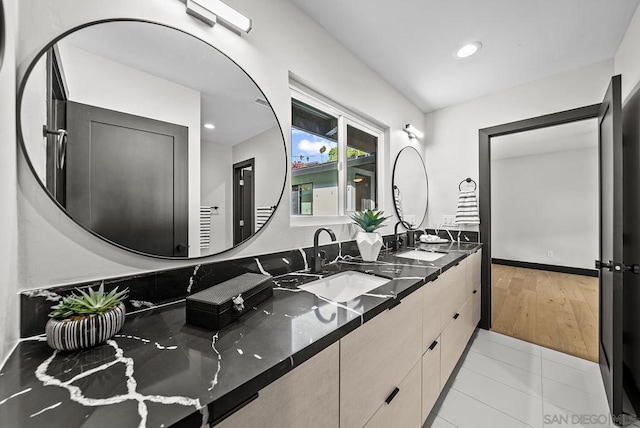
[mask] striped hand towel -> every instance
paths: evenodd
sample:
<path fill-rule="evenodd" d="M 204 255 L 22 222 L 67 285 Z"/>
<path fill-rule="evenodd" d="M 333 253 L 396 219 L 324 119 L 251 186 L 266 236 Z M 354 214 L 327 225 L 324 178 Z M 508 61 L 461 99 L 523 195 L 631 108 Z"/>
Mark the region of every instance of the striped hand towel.
<path fill-rule="evenodd" d="M 475 192 L 471 190 L 462 190 L 459 194 L 455 223 L 458 224 L 479 224 L 480 222 L 477 198 Z"/>

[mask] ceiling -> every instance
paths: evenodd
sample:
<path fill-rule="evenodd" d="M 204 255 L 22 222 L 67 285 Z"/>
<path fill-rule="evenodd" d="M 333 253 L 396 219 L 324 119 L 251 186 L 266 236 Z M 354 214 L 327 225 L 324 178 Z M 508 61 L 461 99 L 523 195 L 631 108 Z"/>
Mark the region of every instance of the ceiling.
<path fill-rule="evenodd" d="M 491 159 L 495 160 L 574 150 L 598 147 L 598 120 L 595 118 L 527 131 L 491 138 Z"/>
<path fill-rule="evenodd" d="M 379 74 L 425 112 L 435 110 L 586 65 L 613 58 L 640 0 L 405 0 L 393 2 L 386 0 L 291 0 Z M 476 55 L 463 59 L 454 58 L 454 54 L 464 43 L 479 40 L 484 46 Z"/>
<path fill-rule="evenodd" d="M 201 127 L 201 140 L 222 144 L 233 145 L 244 141 L 277 125 L 277 121 L 270 107 L 257 104 L 256 99 L 264 99 L 264 95 L 244 71 L 216 49 L 201 41 L 184 33 L 163 26 L 137 22 L 110 22 L 86 27 L 65 37 L 62 42 L 130 67 L 201 92 L 201 124 L 209 122 L 216 126 L 212 131 Z"/>

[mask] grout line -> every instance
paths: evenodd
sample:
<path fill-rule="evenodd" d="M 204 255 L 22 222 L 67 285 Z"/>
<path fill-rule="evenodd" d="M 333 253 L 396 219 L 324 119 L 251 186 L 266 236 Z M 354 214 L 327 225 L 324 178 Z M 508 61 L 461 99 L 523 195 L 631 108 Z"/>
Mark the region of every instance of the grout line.
<path fill-rule="evenodd" d="M 566 412 L 567 414 L 572 416 L 575 415 L 580 415 L 580 413 L 567 409 L 555 403 L 548 401 L 543 400 L 543 419 L 545 415 L 545 410 L 544 405 L 546 404 L 551 405 L 561 410 Z M 610 417 L 610 414 L 607 415 Z"/>
<path fill-rule="evenodd" d="M 489 405 L 477 399 L 476 398 L 454 388 L 451 388 L 464 395 L 476 401 L 484 406 L 494 410 L 506 416 L 519 422 L 520 422 L 526 426 L 533 428 L 536 428 L 534 427 L 533 427 L 527 423 L 517 418 Z"/>
<path fill-rule="evenodd" d="M 572 358 L 573 358 L 591 363 L 597 366 L 598 366 L 599 363 L 595 362 L 585 359 L 568 354 L 549 348 L 545 348 L 545 349 L 550 351 L 559 353 L 567 357 Z M 542 353 L 542 358 L 548 361 L 550 361 L 568 367 L 584 372 L 589 372 L 589 370 L 584 370 L 564 363 L 544 356 L 544 353 Z"/>
<path fill-rule="evenodd" d="M 568 365 L 569 364 L 564 364 L 557 361 L 548 359 L 543 359 L 551 364 L 555 364 L 563 367 L 564 368 L 568 368 L 575 371 L 579 372 L 579 373 L 588 375 L 597 376 L 600 378 L 600 371 L 592 371 L 598 367 L 595 367 L 590 370 L 583 370 L 577 367 Z"/>
<path fill-rule="evenodd" d="M 464 366 L 464 362 L 461 368 L 465 369 L 482 376 L 495 382 L 506 386 L 514 390 L 530 396 L 538 400 L 542 400 L 542 382 L 541 385 L 541 390 L 539 396 L 532 395 L 531 393 L 523 391 L 512 386 L 506 383 L 500 381 L 494 378 L 488 376 L 482 373 L 472 369 Z M 521 370 L 526 372 L 528 373 L 532 373 L 525 370 L 521 369 Z M 498 359 L 493 361 L 498 361 L 499 363 Z M 512 366 L 510 367 L 514 367 L 516 366 Z"/>
<path fill-rule="evenodd" d="M 607 400 L 606 396 L 606 392 L 605 391 L 605 395 L 599 394 L 594 394 L 590 392 L 583 390 L 556 380 L 551 378 L 545 377 L 543 376 L 542 382 L 549 381 L 551 381 L 564 386 L 573 390 L 587 394 L 590 396 L 598 398 L 606 401 Z M 555 404 L 553 403 L 549 402 L 551 403 L 549 404 Z"/>
<path fill-rule="evenodd" d="M 540 345 L 535 344 L 519 339 L 500 333 L 495 332 L 489 330 L 490 334 L 483 334 L 482 338 L 486 338 L 486 341 L 496 344 L 511 348 L 537 357 L 541 357 L 542 350 Z M 540 354 L 534 354 L 530 352 L 522 350 L 522 349 L 511 346 L 507 344 L 491 340 L 490 338 L 493 334 L 503 336 L 535 347 L 540 350 Z"/>
<path fill-rule="evenodd" d="M 437 414 L 436 415 L 436 416 L 442 419 L 448 423 L 456 428 L 460 428 L 459 426 L 453 423 L 447 419 Z"/>
<path fill-rule="evenodd" d="M 506 386 L 510 389 L 520 392 L 535 400 L 540 401 L 541 409 L 543 409 L 542 400 L 541 396 L 540 398 L 516 389 L 508 385 L 486 376 L 479 374 L 488 379 Z M 474 397 L 455 387 L 455 380 L 451 387 L 459 392 L 474 398 Z M 500 411 L 500 410 L 483 401 L 479 398 L 476 398 L 479 401 L 483 403 L 488 406 Z M 528 425 L 527 422 L 517 417 L 512 415 L 507 415 L 522 422 Z M 532 401 L 528 398 L 528 402 Z M 464 366 L 460 367 L 464 369 Z"/>
<path fill-rule="evenodd" d="M 476 351 L 472 348 L 469 348 L 470 351 L 475 353 L 481 355 L 507 365 L 514 367 L 532 374 L 541 376 L 541 373 L 536 373 L 531 371 L 507 362 L 500 360 L 497 359 L 489 355 L 484 354 L 481 352 Z M 533 356 L 531 356 L 536 358 L 541 361 L 540 357 Z M 526 354 L 529 355 L 531 354 Z"/>

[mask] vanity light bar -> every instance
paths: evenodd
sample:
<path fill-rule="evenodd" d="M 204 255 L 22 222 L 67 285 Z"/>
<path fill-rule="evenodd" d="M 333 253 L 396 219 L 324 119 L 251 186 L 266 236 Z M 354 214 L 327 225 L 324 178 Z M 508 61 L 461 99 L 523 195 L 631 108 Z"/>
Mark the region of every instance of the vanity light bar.
<path fill-rule="evenodd" d="M 201 20 L 211 26 L 214 26 L 218 20 L 223 24 L 235 30 L 248 33 L 252 27 L 252 20 L 226 4 L 219 0 L 186 0 L 186 12 L 190 15 Z"/>
<path fill-rule="evenodd" d="M 410 138 L 415 138 L 420 139 L 424 137 L 424 134 L 416 128 L 410 124 L 407 124 L 403 130 L 408 134 Z"/>

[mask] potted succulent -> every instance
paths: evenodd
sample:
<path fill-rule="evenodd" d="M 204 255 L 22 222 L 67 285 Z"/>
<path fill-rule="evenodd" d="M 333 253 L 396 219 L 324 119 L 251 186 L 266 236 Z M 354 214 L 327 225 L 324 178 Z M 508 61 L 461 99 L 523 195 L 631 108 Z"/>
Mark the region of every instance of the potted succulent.
<path fill-rule="evenodd" d="M 108 293 L 104 293 L 104 284 L 101 284 L 97 291 L 91 288 L 86 291 L 78 290 L 79 294 L 74 293 L 63 298 L 57 305 L 53 306 L 45 329 L 47 342 L 52 349 L 70 351 L 90 347 L 101 343 L 112 337 L 119 332 L 125 322 L 125 308 L 122 302 L 127 296 L 128 289 L 119 292 L 117 288 Z"/>
<path fill-rule="evenodd" d="M 365 211 L 357 212 L 350 217 L 362 230 L 356 237 L 356 242 L 363 260 L 366 261 L 376 261 L 383 244 L 382 236 L 376 230 L 381 227 L 384 221 L 388 218 L 383 216 L 383 211 L 374 212 L 370 209 Z"/>

